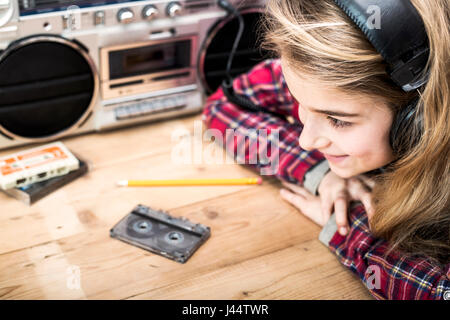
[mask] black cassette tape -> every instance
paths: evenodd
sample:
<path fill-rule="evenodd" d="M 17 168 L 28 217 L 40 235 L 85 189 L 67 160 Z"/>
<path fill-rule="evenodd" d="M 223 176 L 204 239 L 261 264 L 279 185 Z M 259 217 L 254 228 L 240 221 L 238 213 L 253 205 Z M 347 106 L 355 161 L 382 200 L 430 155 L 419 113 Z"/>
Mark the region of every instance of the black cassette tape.
<path fill-rule="evenodd" d="M 163 211 L 157 211 L 143 205 L 138 205 L 135 209 L 116 224 L 110 231 L 110 236 L 117 239 L 184 264 L 192 255 L 210 236 L 210 228 L 201 224 L 195 224 L 182 217 L 180 218 L 175 218 Z"/>

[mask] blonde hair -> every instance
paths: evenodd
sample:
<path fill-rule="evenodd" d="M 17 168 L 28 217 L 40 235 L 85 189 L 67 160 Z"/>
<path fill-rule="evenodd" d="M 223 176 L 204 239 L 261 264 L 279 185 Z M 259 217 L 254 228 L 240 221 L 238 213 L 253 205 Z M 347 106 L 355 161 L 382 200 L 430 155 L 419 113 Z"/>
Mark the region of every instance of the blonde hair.
<path fill-rule="evenodd" d="M 389 242 L 391 250 L 398 249 L 407 254 L 427 256 L 434 262 L 446 263 L 450 262 L 450 208 L 449 197 L 450 175 L 449 78 L 450 26 L 450 8 L 447 0 L 436 0 L 430 1 L 410 0 L 422 18 L 429 38 L 430 52 L 427 68 L 429 72 L 429 81 L 419 90 L 406 93 L 393 83 L 386 72 L 386 65 L 381 56 L 374 48 L 359 29 L 332 0 L 313 1 L 303 0 L 269 0 L 264 25 L 264 46 L 282 56 L 293 69 L 310 74 L 344 92 L 379 97 L 389 106 L 394 114 L 415 96 L 419 98 L 418 107 L 423 116 L 423 133 L 416 145 L 390 165 L 391 170 L 377 176 L 377 184 L 373 191 L 376 207 L 376 211 L 370 222 L 371 231 L 374 235 L 385 239 Z"/>

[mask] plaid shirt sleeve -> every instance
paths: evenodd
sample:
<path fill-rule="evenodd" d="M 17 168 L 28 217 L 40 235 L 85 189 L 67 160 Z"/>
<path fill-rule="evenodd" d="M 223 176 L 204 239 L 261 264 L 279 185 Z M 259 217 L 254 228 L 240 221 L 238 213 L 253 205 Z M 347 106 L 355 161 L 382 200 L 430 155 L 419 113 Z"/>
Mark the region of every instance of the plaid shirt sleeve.
<path fill-rule="evenodd" d="M 221 88 L 207 99 L 203 112 L 203 121 L 208 128 L 218 130 L 225 139 L 224 147 L 237 159 L 239 163 L 244 163 L 260 171 L 263 175 L 274 175 L 280 179 L 295 183 L 302 184 L 306 172 L 324 159 L 323 155 L 318 151 L 306 151 L 300 148 L 298 141 L 303 126 L 298 119 L 298 106 L 290 94 L 288 90 L 281 71 L 281 65 L 279 59 L 274 59 L 261 62 L 248 72 L 234 79 L 233 86 L 235 92 L 246 97 L 256 104 L 282 116 L 279 117 L 263 112 L 255 113 L 242 109 L 228 101 Z M 292 116 L 294 124 L 286 120 L 286 116 Z M 262 161 L 263 157 L 271 162 Z"/>
<path fill-rule="evenodd" d="M 443 267 L 437 266 L 424 257 L 409 256 L 395 252 L 388 253 L 389 246 L 386 241 L 374 237 L 369 231 L 368 218 L 363 206 L 360 202 L 356 202 L 351 208 L 349 216 L 350 230 L 345 237 L 336 232 L 329 243 L 329 248 L 336 253 L 341 263 L 359 276 L 370 292 L 377 299 L 386 299 L 407 300 L 424 299 L 428 300 L 443 299 L 445 291 L 450 295 L 450 263 Z"/>

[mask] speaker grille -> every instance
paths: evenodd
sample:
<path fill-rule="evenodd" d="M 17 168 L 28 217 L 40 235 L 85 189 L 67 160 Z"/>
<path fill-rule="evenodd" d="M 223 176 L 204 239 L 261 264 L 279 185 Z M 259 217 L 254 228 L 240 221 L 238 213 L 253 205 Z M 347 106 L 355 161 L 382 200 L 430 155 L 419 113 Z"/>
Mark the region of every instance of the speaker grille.
<path fill-rule="evenodd" d="M 15 49 L 7 51 L 1 58 L 0 63 L 0 125 L 11 133 L 15 135 L 27 138 L 39 138 L 57 134 L 71 127 L 79 121 L 88 110 L 94 94 L 95 83 L 93 71 L 89 63 L 76 47 L 52 40 L 30 42 L 28 37 L 22 46 L 19 39 L 14 45 Z"/>
<path fill-rule="evenodd" d="M 231 49 L 238 31 L 239 24 L 237 18 L 230 19 L 225 18 L 214 25 L 209 32 L 207 37 L 202 47 L 203 52 L 201 52 L 200 57 L 203 61 L 199 61 L 200 70 L 200 74 L 206 94 L 211 94 L 217 89 L 226 76 L 226 66 Z M 234 58 L 231 70 L 231 76 L 234 77 L 242 73 L 246 72 L 259 62 L 268 57 L 268 53 L 259 48 L 259 40 L 257 36 L 259 33 L 258 27 L 262 14 L 259 9 L 250 9 L 246 12 L 245 10 L 241 12 L 245 23 L 245 27 Z"/>

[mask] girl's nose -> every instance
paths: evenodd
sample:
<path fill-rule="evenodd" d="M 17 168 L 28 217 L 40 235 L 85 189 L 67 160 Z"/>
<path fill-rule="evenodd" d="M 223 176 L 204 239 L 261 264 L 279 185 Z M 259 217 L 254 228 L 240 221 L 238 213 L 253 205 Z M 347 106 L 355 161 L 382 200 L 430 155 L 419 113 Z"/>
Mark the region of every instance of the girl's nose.
<path fill-rule="evenodd" d="M 316 126 L 310 123 L 304 123 L 303 129 L 299 138 L 299 143 L 302 149 L 309 151 L 316 149 L 324 149 L 330 145 L 331 141 L 325 136 L 324 136 L 320 126 Z"/>

